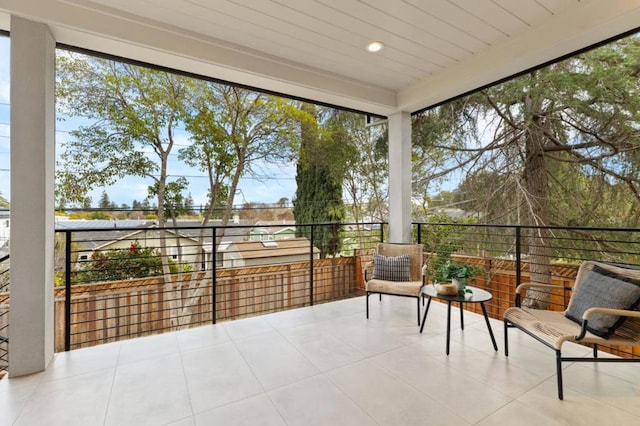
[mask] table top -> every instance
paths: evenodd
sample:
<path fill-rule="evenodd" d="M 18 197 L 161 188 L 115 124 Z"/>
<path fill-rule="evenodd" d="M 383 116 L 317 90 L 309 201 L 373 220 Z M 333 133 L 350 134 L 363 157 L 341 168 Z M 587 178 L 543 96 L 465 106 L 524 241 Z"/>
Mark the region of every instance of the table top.
<path fill-rule="evenodd" d="M 470 286 L 466 287 L 472 291 L 472 297 L 466 296 L 468 297 L 457 295 L 444 295 L 438 294 L 434 286 L 432 285 L 424 285 L 421 292 L 423 296 L 436 298 L 442 300 L 458 302 L 469 303 L 479 303 L 488 301 L 492 299 L 492 294 L 486 290 Z"/>

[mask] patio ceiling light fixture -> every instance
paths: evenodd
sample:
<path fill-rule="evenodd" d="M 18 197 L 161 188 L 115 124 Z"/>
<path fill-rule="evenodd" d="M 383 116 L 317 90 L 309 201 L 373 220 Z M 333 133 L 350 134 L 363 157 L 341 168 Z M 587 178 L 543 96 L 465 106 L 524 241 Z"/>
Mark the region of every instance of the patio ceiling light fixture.
<path fill-rule="evenodd" d="M 372 41 L 367 45 L 367 49 L 368 51 L 373 53 L 378 52 L 383 49 L 384 45 L 382 42 L 378 41 Z"/>

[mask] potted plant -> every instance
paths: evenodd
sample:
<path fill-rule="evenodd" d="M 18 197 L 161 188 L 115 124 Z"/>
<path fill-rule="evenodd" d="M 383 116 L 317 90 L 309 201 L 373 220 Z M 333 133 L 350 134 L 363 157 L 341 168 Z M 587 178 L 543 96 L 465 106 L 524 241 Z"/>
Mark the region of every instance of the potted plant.
<path fill-rule="evenodd" d="M 449 258 L 443 259 L 436 256 L 428 260 L 423 269 L 425 276 L 429 277 L 434 285 L 438 283 L 450 283 L 457 284 L 458 288 L 458 294 L 463 295 L 473 292 L 467 288 L 468 283 L 468 279 L 482 272 L 482 269 L 476 266 L 471 266 L 460 262 L 454 261 Z"/>

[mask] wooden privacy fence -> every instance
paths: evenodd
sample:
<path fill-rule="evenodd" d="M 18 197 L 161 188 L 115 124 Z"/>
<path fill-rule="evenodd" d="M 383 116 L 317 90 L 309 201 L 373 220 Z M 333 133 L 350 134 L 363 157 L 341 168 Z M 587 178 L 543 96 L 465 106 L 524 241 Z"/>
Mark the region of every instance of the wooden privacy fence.
<path fill-rule="evenodd" d="M 195 274 L 172 275 L 172 282 L 165 283 L 163 277 L 157 277 L 91 284 L 73 285 L 71 292 L 71 349 L 194 326 L 213 323 L 212 281 L 208 271 Z M 311 304 L 310 262 L 295 263 L 269 266 L 222 269 L 216 272 L 216 321 L 228 320 L 305 306 Z M 313 304 L 351 296 L 354 290 L 355 276 L 354 257 L 319 260 L 313 262 Z M 65 315 L 65 288 L 55 288 L 55 351 L 64 351 Z"/>
<path fill-rule="evenodd" d="M 184 274 L 181 278 L 173 274 L 171 283 L 165 283 L 162 277 L 79 285 L 73 285 L 71 296 L 71 348 L 78 348 L 194 326 L 213 323 L 212 279 L 202 272 L 196 275 Z M 223 321 L 310 305 L 312 293 L 309 262 L 245 268 L 221 269 L 216 272 L 216 321 Z M 313 303 L 319 303 L 362 294 L 363 282 L 361 275 L 363 265 L 371 256 L 365 253 L 351 257 L 313 261 Z M 458 255 L 453 255 L 455 260 L 483 267 L 484 274 L 471 280 L 471 285 L 486 289 L 493 294 L 493 299 L 486 305 L 489 316 L 501 320 L 505 309 L 515 305 L 516 261 Z M 573 285 L 578 265 L 557 264 L 552 266 L 552 283 L 560 287 L 551 294 L 551 309 L 565 310 L 571 292 L 561 289 Z M 55 351 L 64 351 L 65 288 L 55 288 Z M 521 266 L 521 282 L 529 282 L 528 265 L 524 261 Z M 630 348 L 615 348 L 610 352 L 624 356 L 636 353 Z M 9 294 L 0 294 L 0 307 L 6 310 L 9 305 Z M 466 304 L 465 309 L 481 314 L 477 304 Z M 8 325 L 8 314 L 0 317 L 0 329 Z M 192 277 L 201 287 L 193 286 Z"/>

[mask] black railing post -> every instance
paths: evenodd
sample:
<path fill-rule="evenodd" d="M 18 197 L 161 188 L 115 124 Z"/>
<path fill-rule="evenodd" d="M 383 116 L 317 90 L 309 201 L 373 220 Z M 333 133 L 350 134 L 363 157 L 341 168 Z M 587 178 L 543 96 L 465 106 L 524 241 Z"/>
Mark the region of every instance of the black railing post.
<path fill-rule="evenodd" d="M 217 317 L 217 307 L 216 309 L 217 301 L 216 291 L 217 271 L 217 228 L 212 226 L 212 249 L 211 272 L 212 278 L 211 276 L 212 290 L 211 288 L 212 296 L 212 323 L 216 325 Z"/>
<path fill-rule="evenodd" d="M 64 343 L 65 351 L 70 351 L 71 339 L 71 248 L 72 232 L 68 231 L 65 231 L 65 298 L 64 333 Z"/>
<path fill-rule="evenodd" d="M 314 226 L 312 223 L 310 233 L 310 305 L 313 306 L 314 300 L 314 249 L 313 251 L 314 245 Z"/>
<path fill-rule="evenodd" d="M 419 223 L 417 223 L 417 242 L 418 244 L 422 244 L 421 241 L 421 224 Z"/>
<path fill-rule="evenodd" d="M 516 263 L 516 287 L 521 284 L 521 228 L 519 225 L 515 227 L 516 237 L 515 241 Z"/>
<path fill-rule="evenodd" d="M 381 222 L 380 225 L 380 242 L 384 242 L 384 222 Z"/>

